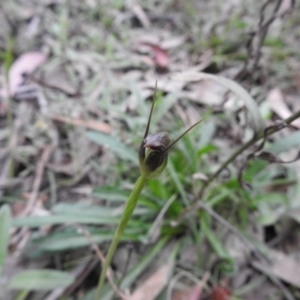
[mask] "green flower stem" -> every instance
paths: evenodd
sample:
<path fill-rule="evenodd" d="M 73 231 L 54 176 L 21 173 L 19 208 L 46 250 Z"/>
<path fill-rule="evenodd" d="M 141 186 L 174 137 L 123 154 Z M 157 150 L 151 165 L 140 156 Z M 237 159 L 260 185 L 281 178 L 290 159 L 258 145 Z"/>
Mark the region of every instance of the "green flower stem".
<path fill-rule="evenodd" d="M 100 276 L 95 296 L 95 300 L 100 300 L 101 291 L 104 284 L 105 279 L 108 268 L 111 262 L 119 242 L 126 227 L 128 222 L 130 219 L 138 200 L 141 193 L 148 180 L 145 176 L 141 175 L 137 180 L 133 189 L 130 195 L 125 208 L 122 215 L 114 236 L 108 251 L 104 265 L 102 267 L 101 276 Z"/>

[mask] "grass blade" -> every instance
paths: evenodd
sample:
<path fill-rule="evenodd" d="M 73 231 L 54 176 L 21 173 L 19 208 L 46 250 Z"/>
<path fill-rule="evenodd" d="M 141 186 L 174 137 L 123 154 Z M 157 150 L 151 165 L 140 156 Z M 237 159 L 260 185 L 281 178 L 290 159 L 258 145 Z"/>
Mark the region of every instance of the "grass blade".
<path fill-rule="evenodd" d="M 3 266 L 4 264 L 7 253 L 8 246 L 9 232 L 11 221 L 11 214 L 10 209 L 8 205 L 3 205 L 0 211 L 0 274 L 1 276 Z"/>
<path fill-rule="evenodd" d="M 60 214 L 62 215 L 38 216 L 22 217 L 14 220 L 13 225 L 19 227 L 27 226 L 28 227 L 39 227 L 44 225 L 67 224 L 81 223 L 82 224 L 99 224 L 97 225 L 104 224 L 118 224 L 119 218 L 113 217 L 104 217 L 102 216 L 98 217 L 94 215 L 79 215 L 81 214 L 68 215 Z"/>
<path fill-rule="evenodd" d="M 83 247 L 90 246 L 91 243 L 89 239 L 85 236 L 76 232 L 63 232 L 65 233 L 54 234 L 44 238 L 40 238 L 31 242 L 35 247 L 35 249 L 45 251 L 64 251 L 72 249 L 77 249 Z M 105 231 L 100 233 L 94 234 L 91 233 L 91 237 L 94 242 L 98 244 L 103 242 L 107 242 L 112 240 L 115 231 Z M 132 241 L 136 241 L 140 239 L 141 232 L 136 231 L 136 233 L 130 232 L 131 233 L 126 233 L 122 236 L 121 240 Z"/>
<path fill-rule="evenodd" d="M 60 271 L 49 270 L 43 269 L 45 270 L 30 270 L 22 272 L 17 275 L 11 280 L 10 285 L 10 289 L 36 290 L 51 290 L 57 288 L 61 288 L 66 287 L 73 283 L 74 279 L 69 273 Z"/>
<path fill-rule="evenodd" d="M 86 134 L 89 139 L 96 143 L 100 145 L 108 148 L 112 151 L 119 157 L 122 159 L 129 160 L 132 162 L 137 163 L 137 156 L 135 152 L 130 148 L 116 138 L 99 132 L 89 131 Z"/>
<path fill-rule="evenodd" d="M 222 243 L 215 235 L 211 230 L 208 225 L 204 217 L 201 220 L 201 227 L 211 246 L 220 258 L 226 259 L 230 259 L 230 257 L 227 250 L 223 245 Z"/>

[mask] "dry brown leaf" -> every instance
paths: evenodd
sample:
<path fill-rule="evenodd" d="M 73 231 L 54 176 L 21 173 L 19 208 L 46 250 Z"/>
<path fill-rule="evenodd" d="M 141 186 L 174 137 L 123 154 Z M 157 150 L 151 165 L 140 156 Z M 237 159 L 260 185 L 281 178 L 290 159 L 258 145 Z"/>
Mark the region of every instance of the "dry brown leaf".
<path fill-rule="evenodd" d="M 283 119 L 285 119 L 291 116 L 292 114 L 284 100 L 284 96 L 282 92 L 279 88 L 275 88 L 270 91 L 268 95 L 267 100 L 272 110 L 279 116 Z M 300 119 L 295 119 L 297 120 L 293 121 L 292 125 L 297 127 L 300 128 Z"/>
<path fill-rule="evenodd" d="M 200 299 L 202 294 L 203 288 L 205 285 L 210 276 L 209 273 L 206 273 L 203 278 L 198 284 L 193 287 L 192 288 L 187 299 L 190 300 L 196 300 Z"/>
<path fill-rule="evenodd" d="M 54 90 L 65 94 L 69 97 L 76 97 L 80 96 L 80 84 L 76 83 L 70 79 L 70 75 L 66 71 L 64 67 L 60 65 L 52 65 L 47 67 L 47 69 L 40 72 L 36 72 L 35 75 L 30 77 L 30 80 L 35 83 L 36 83 L 42 87 Z"/>
<path fill-rule="evenodd" d="M 300 288 L 300 261 L 291 256 L 278 251 L 269 249 L 271 264 L 271 269 L 274 275 L 280 279 L 286 282 L 299 288 Z M 264 266 L 262 265 L 258 262 L 254 262 L 253 265 L 256 268 L 268 274 L 268 270 L 265 270 Z"/>
<path fill-rule="evenodd" d="M 141 23 L 145 28 L 149 28 L 151 27 L 151 23 L 143 8 L 137 3 L 134 3 L 130 5 L 130 7 L 133 13 L 134 13 Z"/>
<path fill-rule="evenodd" d="M 210 300 L 229 300 L 231 295 L 230 290 L 226 287 L 221 285 L 214 288 L 212 293 L 210 297 Z"/>
<path fill-rule="evenodd" d="M 207 282 L 210 276 L 209 272 L 205 273 L 203 277 L 198 283 L 187 289 L 175 291 L 172 292 L 172 296 L 171 299 L 174 300 L 197 300 L 201 299 L 201 294 L 202 296 L 203 289 Z"/>
<path fill-rule="evenodd" d="M 140 286 L 139 286 L 128 300 L 154 300 L 157 296 L 162 290 L 168 282 L 169 276 L 173 268 L 174 264 L 173 263 L 169 263 L 162 266 Z"/>
<path fill-rule="evenodd" d="M 187 299 L 189 292 L 190 291 L 184 291 L 178 290 L 180 291 L 176 291 L 172 293 L 172 295 L 171 299 L 174 300 L 187 300 Z"/>
<path fill-rule="evenodd" d="M 12 209 L 12 213 L 14 217 L 17 217 L 22 214 L 22 213 L 26 206 L 26 203 L 21 201 L 16 201 L 18 202 L 14 202 L 11 207 Z"/>
<path fill-rule="evenodd" d="M 9 71 L 9 92 L 12 97 L 13 97 L 17 90 L 18 86 L 19 86 L 23 83 L 25 74 L 27 75 L 33 73 L 34 70 L 45 62 L 47 57 L 46 55 L 40 52 L 29 52 L 22 55 L 15 60 L 11 67 Z M 2 95 L 6 95 L 7 97 L 7 89 L 4 88 L 1 93 Z"/>
<path fill-rule="evenodd" d="M 92 120 L 72 119 L 67 117 L 55 115 L 51 116 L 51 117 L 53 120 L 69 124 L 77 126 L 85 127 L 85 128 L 89 129 L 106 133 L 108 133 L 112 132 L 112 130 L 111 126 L 105 123 L 93 120 Z"/>
<path fill-rule="evenodd" d="M 291 0 L 283 0 L 279 9 L 279 14 L 283 15 L 288 13 L 292 10 L 294 5 L 293 2 L 295 1 Z"/>

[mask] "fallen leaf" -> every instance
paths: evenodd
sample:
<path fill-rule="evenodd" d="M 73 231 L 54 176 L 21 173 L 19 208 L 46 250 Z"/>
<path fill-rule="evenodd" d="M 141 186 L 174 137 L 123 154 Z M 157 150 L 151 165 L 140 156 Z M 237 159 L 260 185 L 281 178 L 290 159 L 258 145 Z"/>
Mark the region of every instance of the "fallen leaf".
<path fill-rule="evenodd" d="M 224 286 L 218 286 L 214 288 L 212 293 L 210 297 L 210 300 L 229 300 L 229 298 L 231 294 L 229 289 Z"/>
<path fill-rule="evenodd" d="M 203 277 L 198 283 L 187 289 L 186 287 L 184 290 L 180 290 L 172 292 L 172 296 L 171 299 L 174 300 L 200 300 L 202 294 L 203 288 L 206 284 L 210 276 L 210 274 L 209 273 L 205 273 Z"/>
<path fill-rule="evenodd" d="M 46 60 L 46 55 L 40 52 L 29 52 L 22 55 L 16 59 L 9 70 L 9 92 L 11 96 L 14 96 L 17 90 L 18 86 L 19 86 L 23 83 L 24 79 L 24 75 L 28 75 L 32 73 L 39 66 L 43 64 Z M 4 86 L 4 88 L 1 93 L 7 96 L 7 90 Z"/>
<path fill-rule="evenodd" d="M 180 290 L 178 291 L 172 292 L 172 296 L 171 299 L 174 300 L 187 300 L 188 294 L 190 292 L 185 290 L 185 291 Z"/>
<path fill-rule="evenodd" d="M 145 28 L 149 28 L 151 27 L 151 23 L 143 8 L 137 3 L 133 3 L 135 4 L 131 4 L 130 7 L 132 11 L 136 16 L 140 22 Z"/>
<path fill-rule="evenodd" d="M 54 90 L 65 94 L 69 97 L 75 97 L 80 96 L 80 84 L 77 84 L 71 80 L 69 75 L 66 71 L 64 67 L 60 65 L 52 65 L 47 67 L 47 69 L 41 72 L 37 72 L 35 75 L 30 77 L 30 80 L 35 83 L 36 83 L 42 87 Z"/>
<path fill-rule="evenodd" d="M 18 217 L 22 213 L 26 206 L 26 203 L 21 201 L 17 201 L 12 204 L 12 213 L 14 217 Z"/>
<path fill-rule="evenodd" d="M 273 88 L 269 93 L 267 97 L 267 100 L 271 108 L 277 115 L 283 119 L 285 119 L 291 116 L 293 114 L 292 113 L 289 109 L 285 101 L 284 96 L 282 92 L 279 88 Z M 292 125 L 297 127 L 300 128 L 300 119 L 297 119 L 292 122 Z"/>
<path fill-rule="evenodd" d="M 260 159 L 265 160 L 272 163 L 291 163 L 297 161 L 300 157 L 300 150 L 298 153 L 296 157 L 290 160 L 286 161 L 284 161 L 278 157 L 274 154 L 270 152 L 266 151 L 263 151 L 258 154 L 255 155 L 255 157 Z"/>
<path fill-rule="evenodd" d="M 170 274 L 173 269 L 174 264 L 172 263 L 168 263 L 159 268 L 158 270 L 143 283 L 139 286 L 128 300 L 154 300 L 157 296 L 160 293 L 167 283 L 169 279 Z"/>
<path fill-rule="evenodd" d="M 291 0 L 284 0 L 280 2 L 282 3 L 281 4 L 278 12 L 279 12 L 280 15 L 284 15 L 288 13 L 290 13 L 293 8 L 295 4 L 295 1 Z"/>
<path fill-rule="evenodd" d="M 273 274 L 280 279 L 290 284 L 300 288 L 300 261 L 290 255 L 286 255 L 279 251 L 268 249 L 269 257 L 271 261 L 270 267 Z M 269 273 L 268 269 L 267 269 L 260 263 L 258 261 L 254 261 L 252 264 L 257 269 L 266 273 Z"/>
<path fill-rule="evenodd" d="M 5 116 L 6 112 L 7 112 L 7 108 L 8 104 L 6 102 L 2 101 L 1 103 L 0 101 L 0 115 L 1 117 Z M 7 97 L 7 95 L 4 89 L 2 89 L 0 95 L 3 97 Z"/>
<path fill-rule="evenodd" d="M 169 59 L 169 55 L 167 51 L 158 45 L 150 42 L 140 42 L 141 45 L 144 45 L 150 47 L 154 54 L 154 58 L 153 59 L 156 66 L 157 67 L 161 69 L 167 69 L 169 65 L 170 61 Z"/>
<path fill-rule="evenodd" d="M 249 112 L 251 117 L 252 124 L 256 132 L 262 132 L 265 128 L 265 123 L 260 113 L 257 103 L 247 90 L 243 88 L 240 84 L 228 78 L 222 76 L 216 75 L 200 72 L 182 72 L 178 73 L 175 73 L 171 76 L 173 80 L 178 82 L 183 81 L 187 83 L 192 82 L 197 82 L 203 80 L 210 80 L 215 82 L 221 85 L 231 91 L 236 96 L 243 101 Z"/>
<path fill-rule="evenodd" d="M 112 130 L 111 126 L 105 123 L 93 120 L 92 120 L 72 119 L 67 117 L 55 115 L 51 116 L 51 117 L 53 120 L 69 124 L 77 126 L 85 127 L 85 128 L 89 129 L 106 133 L 110 133 Z"/>
<path fill-rule="evenodd" d="M 206 273 L 201 281 L 196 285 L 192 288 L 187 299 L 190 300 L 198 300 L 200 299 L 202 294 L 203 288 L 209 278 L 209 273 Z"/>

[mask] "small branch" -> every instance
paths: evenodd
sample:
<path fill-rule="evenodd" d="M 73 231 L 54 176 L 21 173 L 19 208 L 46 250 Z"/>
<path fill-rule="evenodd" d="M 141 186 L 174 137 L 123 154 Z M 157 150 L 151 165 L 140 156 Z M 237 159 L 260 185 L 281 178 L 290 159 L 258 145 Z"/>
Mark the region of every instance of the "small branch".
<path fill-rule="evenodd" d="M 32 74 L 30 77 L 29 77 L 31 81 L 45 88 L 48 88 L 64 94 L 68 96 L 69 97 L 79 97 L 81 96 L 81 92 L 80 92 L 79 88 L 74 92 L 70 92 L 59 86 L 54 85 L 47 82 L 43 80 L 33 76 Z"/>
<path fill-rule="evenodd" d="M 31 212 L 35 205 L 38 197 L 38 193 L 41 185 L 45 167 L 52 153 L 54 148 L 53 145 L 48 145 L 50 146 L 46 146 L 38 163 L 35 180 L 34 180 L 31 194 L 30 198 L 27 203 L 26 207 L 23 212 L 22 214 L 25 215 L 29 214 Z"/>
<path fill-rule="evenodd" d="M 266 0 L 262 5 L 260 11 L 260 16 L 257 28 L 255 32 L 252 32 L 249 38 L 246 42 L 247 54 L 247 58 L 242 69 L 238 74 L 236 78 L 243 78 L 247 75 L 252 73 L 257 67 L 259 63 L 262 54 L 261 50 L 264 41 L 266 37 L 270 26 L 279 16 L 278 11 L 282 3 L 282 0 L 276 0 L 275 4 L 274 1 L 270 0 Z M 270 16 L 266 19 L 265 17 L 266 9 L 269 5 L 273 5 L 273 2 L 274 6 Z"/>
<path fill-rule="evenodd" d="M 215 173 L 213 173 L 203 185 L 198 195 L 189 207 L 185 209 L 174 224 L 178 226 L 182 221 L 188 212 L 196 209 L 199 201 L 198 199 L 200 199 L 203 197 L 204 193 L 208 187 L 218 176 L 221 172 L 241 154 L 247 149 L 264 137 L 267 137 L 278 131 L 282 129 L 282 126 L 274 126 L 269 130 L 265 131 L 258 134 L 238 149 L 223 163 Z M 300 117 L 300 110 L 299 110 L 288 118 L 283 120 L 282 124 L 287 125 L 291 124 L 295 120 Z"/>
<path fill-rule="evenodd" d="M 104 255 L 99 248 L 97 244 L 94 240 L 93 237 L 89 231 L 84 227 L 80 225 L 75 225 L 74 227 L 80 230 L 86 237 L 89 241 L 92 246 L 92 247 L 102 264 L 103 265 L 104 265 L 106 260 Z M 127 300 L 126 296 L 120 291 L 116 285 L 113 280 L 113 273 L 111 268 L 109 266 L 106 274 L 109 282 L 112 288 L 117 295 L 123 300 Z"/>

